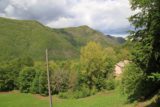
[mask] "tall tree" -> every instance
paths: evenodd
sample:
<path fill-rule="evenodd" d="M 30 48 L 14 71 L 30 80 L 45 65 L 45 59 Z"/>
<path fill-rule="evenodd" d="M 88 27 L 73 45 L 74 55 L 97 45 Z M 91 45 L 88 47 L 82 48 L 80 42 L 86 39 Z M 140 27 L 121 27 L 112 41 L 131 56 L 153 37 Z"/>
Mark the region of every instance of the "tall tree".
<path fill-rule="evenodd" d="M 131 36 L 132 40 L 135 44 L 135 48 L 132 54 L 133 54 L 133 61 L 142 69 L 145 76 L 146 76 L 144 88 L 146 93 L 143 93 L 143 96 L 147 96 L 146 97 L 150 95 L 158 89 L 160 88 L 160 83 L 148 79 L 148 76 L 153 74 L 154 73 L 160 73 L 160 0 L 130 0 L 131 5 L 131 9 L 139 11 L 137 13 L 129 18 L 129 20 L 131 23 L 135 28 L 135 30 L 131 32 Z"/>
<path fill-rule="evenodd" d="M 136 41 L 136 51 L 132 54 L 134 54 L 134 61 L 138 64 L 139 64 L 142 69 L 148 74 L 152 73 L 153 72 L 159 72 L 160 70 L 160 1 L 158 0 L 131 0 L 131 8 L 134 10 L 138 9 L 139 12 L 136 14 L 130 17 L 129 21 L 130 21 L 135 28 L 136 29 L 132 34 L 133 39 Z"/>
<path fill-rule="evenodd" d="M 108 75 L 108 74 L 112 72 L 114 67 L 114 62 L 113 57 L 114 53 L 115 53 L 113 49 L 110 48 L 106 49 L 103 48 L 98 44 L 94 42 L 89 42 L 86 46 L 81 49 L 81 59 L 80 57 L 82 68 L 82 75 L 84 75 L 85 81 L 87 85 L 88 85 L 90 89 L 94 87 L 95 87 L 100 90 L 104 88 L 105 86 L 105 81 Z M 112 53 L 112 56 L 111 55 Z"/>

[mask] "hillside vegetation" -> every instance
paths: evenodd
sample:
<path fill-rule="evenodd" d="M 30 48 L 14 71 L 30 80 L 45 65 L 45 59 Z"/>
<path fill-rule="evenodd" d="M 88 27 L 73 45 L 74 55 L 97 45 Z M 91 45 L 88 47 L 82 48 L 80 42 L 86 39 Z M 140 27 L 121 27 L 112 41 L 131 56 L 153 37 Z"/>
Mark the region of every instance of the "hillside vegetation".
<path fill-rule="evenodd" d="M 28 20 L 15 20 L 3 18 L 0 18 L 0 46 L 1 50 L 0 55 L 0 60 L 13 59 L 18 56 L 29 56 L 33 58 L 33 59 L 40 60 L 44 59 L 44 53 L 46 48 L 48 48 L 49 49 L 50 59 L 66 59 L 75 58 L 79 56 L 80 51 L 80 47 L 86 45 L 87 42 L 92 41 L 98 42 L 104 46 L 109 46 L 113 45 L 120 44 L 117 40 L 104 36 L 103 34 L 86 26 L 75 27 L 62 29 L 52 29 L 43 25 L 40 23 L 36 21 Z"/>

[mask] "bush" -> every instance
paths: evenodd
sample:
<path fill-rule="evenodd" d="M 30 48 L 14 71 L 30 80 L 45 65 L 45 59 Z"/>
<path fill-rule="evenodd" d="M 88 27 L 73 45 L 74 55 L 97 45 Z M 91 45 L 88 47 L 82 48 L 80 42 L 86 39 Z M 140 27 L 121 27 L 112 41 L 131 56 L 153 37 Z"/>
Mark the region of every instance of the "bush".
<path fill-rule="evenodd" d="M 25 92 L 26 93 L 30 92 L 30 89 L 33 81 L 35 77 L 36 72 L 34 68 L 32 67 L 26 67 L 23 69 L 22 70 L 19 75 L 19 88 L 21 92 Z"/>
<path fill-rule="evenodd" d="M 107 90 L 111 90 L 115 89 L 115 84 L 116 84 L 114 79 L 109 79 L 107 80 L 106 81 L 106 88 Z"/>
<path fill-rule="evenodd" d="M 11 75 L 11 71 L 9 70 L 8 69 L 8 65 L 6 66 L 7 65 L 2 65 L 1 63 L 0 70 L 0 91 L 7 91 L 15 89 L 14 88 L 14 84 L 13 75 Z"/>
<path fill-rule="evenodd" d="M 30 66 L 30 67 L 34 65 L 33 61 L 32 59 L 28 57 L 23 57 L 25 58 L 18 58 L 10 60 L 5 61 L 1 61 L 0 64 L 0 91 L 8 91 L 16 89 L 20 88 L 19 87 L 19 75 L 23 68 L 29 66 Z"/>
<path fill-rule="evenodd" d="M 41 71 L 39 78 L 39 92 L 40 94 L 45 96 L 48 95 L 48 86 L 47 75 L 46 71 Z"/>
<path fill-rule="evenodd" d="M 32 83 L 30 90 L 31 93 L 38 94 L 40 93 L 40 84 L 39 80 L 40 82 L 39 76 L 40 78 L 40 71 L 36 71 L 36 75 Z"/>
<path fill-rule="evenodd" d="M 63 92 L 67 91 L 69 84 L 69 75 L 68 71 L 65 71 L 61 69 L 62 70 L 59 70 L 55 71 L 51 77 L 51 81 L 52 81 L 51 85 L 53 89 L 53 92 L 56 93 Z"/>
<path fill-rule="evenodd" d="M 60 92 L 58 96 L 60 96 L 58 97 L 64 99 L 71 98 L 70 94 L 71 95 L 69 92 Z"/>
<path fill-rule="evenodd" d="M 74 99 L 83 98 L 87 96 L 82 92 L 83 91 L 78 90 L 74 91 L 62 92 L 59 93 L 59 97 L 65 99 L 73 99 L 76 98 Z"/>
<path fill-rule="evenodd" d="M 97 87 L 93 87 L 90 91 L 90 95 L 94 95 L 99 91 L 95 88 Z"/>
<path fill-rule="evenodd" d="M 135 99 L 137 99 L 141 97 L 142 97 L 143 93 L 145 90 L 144 86 L 145 82 L 145 75 L 144 75 L 142 70 L 137 66 L 134 64 L 129 64 L 129 65 L 125 67 L 122 77 L 121 84 L 121 88 L 123 93 L 127 95 L 129 100 L 132 101 Z"/>
<path fill-rule="evenodd" d="M 82 98 L 92 95 L 93 95 L 98 91 L 96 90 L 98 89 L 94 88 L 90 90 L 87 86 L 83 85 L 80 89 L 75 91 L 71 91 L 63 92 L 59 93 L 59 97 L 62 98 L 66 99 L 67 98 L 76 98 L 74 99 Z"/>

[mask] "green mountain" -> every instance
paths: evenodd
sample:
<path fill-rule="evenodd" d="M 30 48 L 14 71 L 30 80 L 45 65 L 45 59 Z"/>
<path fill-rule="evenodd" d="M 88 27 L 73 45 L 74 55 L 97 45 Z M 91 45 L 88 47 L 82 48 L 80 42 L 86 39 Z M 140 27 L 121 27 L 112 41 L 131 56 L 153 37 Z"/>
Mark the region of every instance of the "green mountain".
<path fill-rule="evenodd" d="M 122 37 L 115 37 L 110 35 L 106 35 L 107 37 L 108 38 L 109 38 L 116 43 L 122 44 L 125 43 L 126 40 Z"/>
<path fill-rule="evenodd" d="M 92 29 L 87 26 L 74 27 L 68 28 L 58 29 L 54 29 L 47 27 L 36 21 L 30 20 L 17 20 L 2 18 L 0 18 L 0 60 L 3 60 L 15 58 L 21 56 L 29 56 L 37 60 L 44 60 L 45 56 L 45 49 L 48 48 L 49 50 L 49 58 L 52 59 L 62 59 L 75 58 L 79 56 L 80 48 L 80 47 L 85 45 L 87 42 L 91 41 L 95 41 L 103 45 L 104 46 L 118 45 L 120 43 L 115 40 L 104 35 L 102 33 Z"/>

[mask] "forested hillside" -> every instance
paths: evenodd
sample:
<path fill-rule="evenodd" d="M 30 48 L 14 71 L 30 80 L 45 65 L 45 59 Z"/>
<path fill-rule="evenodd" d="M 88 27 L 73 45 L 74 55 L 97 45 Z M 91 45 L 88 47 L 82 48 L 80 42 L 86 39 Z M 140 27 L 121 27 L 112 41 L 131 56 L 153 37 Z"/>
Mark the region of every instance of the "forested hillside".
<path fill-rule="evenodd" d="M 46 48 L 48 48 L 49 49 L 50 59 L 66 59 L 75 58 L 79 56 L 80 51 L 80 47 L 86 45 L 87 42 L 92 41 L 98 42 L 104 46 L 108 46 L 120 44 L 119 42 L 111 38 L 109 38 L 105 36 L 101 33 L 86 26 L 75 27 L 62 29 L 52 29 L 43 25 L 40 23 L 36 21 L 22 20 L 13 20 L 4 18 L 0 18 L 0 46 L 1 50 L 0 55 L 0 60 L 13 59 L 18 56 L 29 56 L 37 60 L 42 60 L 44 57 L 44 53 Z"/>

